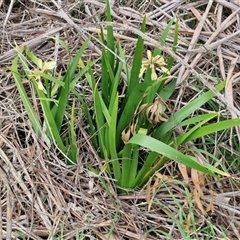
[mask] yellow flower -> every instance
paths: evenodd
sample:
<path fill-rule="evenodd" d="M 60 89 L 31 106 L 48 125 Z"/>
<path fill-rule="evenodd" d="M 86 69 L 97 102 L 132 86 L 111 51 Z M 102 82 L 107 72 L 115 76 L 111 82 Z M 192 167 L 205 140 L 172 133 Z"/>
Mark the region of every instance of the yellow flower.
<path fill-rule="evenodd" d="M 40 79 L 37 81 L 38 88 L 39 90 L 44 91 L 45 89 Z"/>
<path fill-rule="evenodd" d="M 169 70 L 163 66 L 167 66 L 166 65 L 164 58 L 159 55 L 157 55 L 154 57 L 153 58 L 152 54 L 150 50 L 147 50 L 147 57 L 148 59 L 143 61 L 142 64 L 142 65 L 139 76 L 140 78 L 148 68 L 151 68 L 152 73 L 151 74 L 151 78 L 152 80 L 156 80 L 158 78 L 156 73 L 156 69 L 157 67 L 161 69 L 164 73 L 170 74 Z"/>
<path fill-rule="evenodd" d="M 44 62 L 42 67 L 40 68 L 42 72 L 46 72 L 50 70 L 53 70 L 55 68 L 56 64 L 56 62 L 55 61 L 52 61 L 48 62 Z"/>
<path fill-rule="evenodd" d="M 40 72 L 45 73 L 54 69 L 56 65 L 56 62 L 54 61 L 45 62 L 43 63 L 41 59 L 38 59 L 37 65 L 40 70 Z M 46 91 L 41 80 L 41 76 L 36 73 L 38 72 L 32 71 L 32 77 L 33 75 L 36 79 L 38 87 L 38 89 L 42 91 Z"/>

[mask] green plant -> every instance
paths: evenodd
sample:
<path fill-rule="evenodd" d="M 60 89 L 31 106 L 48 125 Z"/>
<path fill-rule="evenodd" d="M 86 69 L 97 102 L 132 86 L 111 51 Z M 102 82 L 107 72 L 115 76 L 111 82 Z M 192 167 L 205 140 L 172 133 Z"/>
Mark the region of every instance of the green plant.
<path fill-rule="evenodd" d="M 87 69 L 83 69 L 75 76 L 76 69 L 78 66 L 78 62 L 82 55 L 90 39 L 88 39 L 79 50 L 69 66 L 64 76 L 59 75 L 58 77 L 53 76 L 53 70 L 56 64 L 55 62 L 44 62 L 39 58 L 38 58 L 28 48 L 22 49 L 17 46 L 18 56 L 13 61 L 10 69 L 13 75 L 21 98 L 33 128 L 37 135 L 47 141 L 55 144 L 62 154 L 66 157 L 69 164 L 75 164 L 77 161 L 77 154 L 76 139 L 74 129 L 75 108 L 74 101 L 70 104 L 69 99 L 70 92 L 76 92 L 74 89 L 74 85 Z M 37 99 L 40 100 L 43 119 L 43 121 L 34 108 L 23 84 L 22 79 L 27 79 L 29 80 L 29 84 L 33 85 Z M 63 136 L 61 131 L 64 122 L 64 118 L 68 125 L 67 127 L 68 131 L 67 135 Z M 22 67 L 22 71 L 18 70 L 19 61 Z"/>
<path fill-rule="evenodd" d="M 105 40 L 103 32 L 99 36 L 102 43 L 102 51 L 101 68 L 102 72 L 101 79 L 97 81 L 90 66 L 88 71 L 85 75 L 93 92 L 94 105 L 93 118 L 89 111 L 90 107 L 85 98 L 81 99 L 83 105 L 83 109 L 88 119 L 93 144 L 98 151 L 100 156 L 106 160 L 105 168 L 114 179 L 119 188 L 126 188 L 130 189 L 143 186 L 153 174 L 153 173 L 161 168 L 167 161 L 174 160 L 187 166 L 216 177 L 215 173 L 225 175 L 229 175 L 205 162 L 200 162 L 195 153 L 199 151 L 197 148 L 188 148 L 186 144 L 191 141 L 214 132 L 226 129 L 240 124 L 240 119 L 221 121 L 223 122 L 209 123 L 221 113 L 217 112 L 201 115 L 191 118 L 188 117 L 199 108 L 214 97 L 214 93 L 210 91 L 203 94 L 175 113 L 168 119 L 162 117 L 167 108 L 165 104 L 174 92 L 176 85 L 175 79 L 169 83 L 165 84 L 174 61 L 173 57 L 169 59 L 166 65 L 160 49 L 155 48 L 152 56 L 151 52 L 147 51 L 148 59 L 142 61 L 144 50 L 144 41 L 139 35 L 131 68 L 126 63 L 125 53 L 122 48 L 119 40 L 115 41 L 112 26 L 107 26 L 107 38 Z M 121 88 L 121 74 L 124 70 L 127 79 L 124 97 L 120 97 L 118 93 Z M 175 17 L 169 23 L 162 35 L 160 39 L 162 45 L 167 38 L 169 30 L 173 25 Z M 175 26 L 174 43 L 173 50 L 176 51 L 178 31 L 178 26 L 176 21 Z M 179 128 L 183 129 L 187 126 L 191 126 L 190 130 L 179 134 L 175 139 L 174 134 Z M 107 1 L 107 21 L 112 21 L 110 11 L 109 3 Z M 223 90 L 226 83 L 222 82 L 215 87 L 219 91 Z M 144 32 L 146 28 L 146 16 L 141 27 L 141 31 Z M 159 67 L 162 71 L 162 75 L 158 77 L 155 69 Z M 81 61 L 81 67 L 86 68 L 85 64 Z"/>
<path fill-rule="evenodd" d="M 120 189 L 125 188 L 131 189 L 143 186 L 153 174 L 161 168 L 168 161 L 175 161 L 213 176 L 220 174 L 228 176 L 228 174 L 197 158 L 196 153 L 202 150 L 195 147 L 189 147 L 188 142 L 221 130 L 227 129 L 240 124 L 239 118 L 211 123 L 220 113 L 216 112 L 190 117 L 198 108 L 207 103 L 214 97 L 214 93 L 209 91 L 201 95 L 196 99 L 180 109 L 169 118 L 163 117 L 164 113 L 168 110 L 166 103 L 176 89 L 176 79 L 166 83 L 174 60 L 171 56 L 166 64 L 161 50 L 156 47 L 153 52 L 147 50 L 147 59 L 142 61 L 144 51 L 144 39 L 139 35 L 131 68 L 126 63 L 126 57 L 119 40 L 115 41 L 113 27 L 109 25 L 107 29 L 107 38 L 102 31 L 99 37 L 102 44 L 101 69 L 101 79 L 97 81 L 91 68 L 98 60 L 84 64 L 81 57 L 90 39 L 83 44 L 70 64 L 64 76 L 53 76 L 54 62 L 43 62 L 28 49 L 21 49 L 17 46 L 18 55 L 13 61 L 11 69 L 20 95 L 34 130 L 39 137 L 50 140 L 67 159 L 67 163 L 72 164 L 77 162 L 77 151 L 74 127 L 75 110 L 74 101 L 69 103 L 69 96 L 71 92 L 81 101 L 83 110 L 88 120 L 89 129 L 94 147 L 99 151 L 99 155 L 107 161 L 104 168 L 115 180 Z M 93 114 L 90 110 L 91 106 L 84 95 L 79 94 L 74 88 L 75 85 L 84 74 L 93 93 Z M 41 102 L 42 120 L 34 108 L 22 82 L 25 77 L 34 87 L 36 97 Z M 172 50 L 176 51 L 178 36 L 178 24 L 174 16 L 160 37 L 161 44 L 165 43 L 169 32 L 175 22 L 174 40 Z M 107 21 L 112 22 L 109 2 L 107 0 Z M 145 16 L 140 31 L 145 32 L 147 20 Z M 215 87 L 219 91 L 223 90 L 226 83 L 222 82 Z M 126 77 L 126 90 L 121 81 L 123 71 Z M 67 123 L 67 134 L 63 134 L 62 124 Z M 22 66 L 22 71 L 18 69 L 19 61 Z M 121 97 L 117 93 L 125 89 Z M 96 173 L 96 169 L 90 166 L 88 167 Z M 157 67 L 161 72 L 160 76 L 156 71 Z M 214 158 L 206 152 L 201 152 L 204 154 Z M 66 50 L 66 46 L 59 41 Z M 107 187 L 103 178 L 102 182 Z"/>

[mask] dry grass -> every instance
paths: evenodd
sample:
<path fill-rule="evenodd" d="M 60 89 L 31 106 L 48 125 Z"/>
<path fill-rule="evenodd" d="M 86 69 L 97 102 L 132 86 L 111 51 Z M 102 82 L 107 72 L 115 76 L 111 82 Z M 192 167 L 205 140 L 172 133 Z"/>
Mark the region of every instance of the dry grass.
<path fill-rule="evenodd" d="M 112 181 L 106 178 L 112 193 L 111 198 L 100 183 L 98 178 L 92 174 L 83 166 L 87 163 L 97 166 L 101 164 L 88 139 L 81 116 L 77 119 L 76 128 L 78 136 L 79 162 L 77 166 L 69 168 L 53 149 L 48 147 L 36 137 L 28 120 L 12 77 L 7 68 L 16 54 L 15 45 L 27 46 L 44 60 L 56 59 L 60 68 L 64 70 L 69 61 L 69 57 L 61 47 L 48 38 L 48 36 L 59 37 L 66 42 L 73 54 L 91 33 L 94 37 L 85 56 L 93 58 L 100 55 L 100 46 L 97 41 L 97 34 L 100 28 L 100 17 L 104 19 L 105 13 L 104 1 L 87 0 L 83 1 L 28 1 L 0 0 L 1 43 L 0 48 L 0 184 L 0 239 L 19 239 L 17 232 L 21 233 L 28 239 L 52 239 L 52 236 L 60 236 L 62 225 L 64 230 L 64 239 L 76 239 L 76 234 L 84 233 L 84 239 L 106 239 L 112 227 L 114 232 L 110 239 L 169 239 L 155 232 L 147 234 L 151 230 L 163 230 L 176 239 L 180 239 L 179 230 L 172 217 L 180 214 L 177 202 L 188 212 L 185 189 L 180 183 L 170 182 L 161 186 L 154 199 L 155 203 L 149 211 L 146 199 L 147 187 L 124 196 L 116 196 Z M 221 0 L 192 2 L 183 0 L 175 1 L 126 1 L 125 6 L 118 1 L 112 1 L 112 11 L 116 36 L 120 38 L 130 59 L 138 34 L 145 38 L 147 47 L 157 46 L 165 50 L 166 54 L 174 56 L 177 61 L 170 75 L 178 77 L 179 91 L 175 101 L 179 107 L 194 96 L 193 88 L 196 76 L 206 88 L 213 89 L 218 73 L 218 78 L 227 80 L 225 96 L 218 95 L 218 101 L 228 106 L 232 117 L 239 117 L 239 45 L 240 23 L 239 19 L 240 5 L 239 1 L 227 1 Z M 240 194 L 238 186 L 228 179 L 222 179 L 215 182 L 211 178 L 204 189 L 205 199 L 203 203 L 205 209 L 213 201 L 215 211 L 204 216 L 195 208 L 194 213 L 199 229 L 212 223 L 222 227 L 230 239 L 240 239 Z M 166 46 L 159 45 L 157 40 L 170 18 L 177 12 L 179 21 L 179 44 L 176 56 L 170 49 L 173 37 L 170 33 Z M 138 31 L 144 13 L 148 17 L 148 31 L 145 35 Z M 182 179 L 173 164 L 166 167 L 167 174 L 173 173 L 175 179 Z M 187 230 L 191 230 L 190 221 L 182 223 Z M 231 148 L 231 141 L 221 145 L 227 149 Z M 169 207 L 171 213 L 159 205 L 160 203 Z M 203 232 L 198 239 L 207 239 Z M 169 193 L 169 190 L 175 195 L 175 202 Z M 25 83 L 30 93 L 32 88 Z M 38 100 L 32 99 L 36 107 Z M 219 233 L 216 227 L 216 240 Z M 240 156 L 236 149 L 235 154 Z M 58 8 L 60 2 L 62 8 Z"/>

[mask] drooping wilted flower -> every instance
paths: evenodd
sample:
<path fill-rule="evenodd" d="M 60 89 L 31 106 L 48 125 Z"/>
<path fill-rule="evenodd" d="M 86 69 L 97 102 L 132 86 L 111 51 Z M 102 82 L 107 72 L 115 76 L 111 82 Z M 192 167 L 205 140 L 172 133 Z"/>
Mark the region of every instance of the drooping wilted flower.
<path fill-rule="evenodd" d="M 146 116 L 149 121 L 154 123 L 158 123 L 163 122 L 168 120 L 164 118 L 163 116 L 162 118 L 163 111 L 164 113 L 163 106 L 163 102 L 162 104 L 161 100 L 157 99 L 146 109 Z"/>

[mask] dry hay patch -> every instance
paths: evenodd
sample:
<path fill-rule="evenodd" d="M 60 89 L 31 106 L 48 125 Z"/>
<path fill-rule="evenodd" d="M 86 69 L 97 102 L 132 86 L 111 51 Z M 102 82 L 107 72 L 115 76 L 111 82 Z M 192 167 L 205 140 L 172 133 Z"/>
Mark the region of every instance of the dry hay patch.
<path fill-rule="evenodd" d="M 1 204 L 0 239 L 17 239 L 19 232 L 32 239 L 50 239 L 52 235 L 60 236 L 61 226 L 64 226 L 64 239 L 74 239 L 77 232 L 83 232 L 87 238 L 91 236 L 97 239 L 107 239 L 107 234 L 113 225 L 113 239 L 165 239 L 155 232 L 145 236 L 148 230 L 163 230 L 177 239 L 179 235 L 179 230 L 167 212 L 158 204 L 153 204 L 149 210 L 146 200 L 147 187 L 126 196 L 116 196 L 113 181 L 105 176 L 111 190 L 112 197 L 107 194 L 97 178 L 84 167 L 86 163 L 98 166 L 101 162 L 91 147 L 88 137 L 79 119 L 79 164 L 70 168 L 54 148 L 50 148 L 38 139 L 31 128 L 11 75 L 7 69 L 16 53 L 15 44 L 28 47 L 44 60 L 57 59 L 59 69 L 64 70 L 69 62 L 69 55 L 48 36 L 60 37 L 69 47 L 72 56 L 89 35 L 93 36 L 85 57 L 93 59 L 99 56 L 101 47 L 97 39 L 100 19 L 105 17 L 105 1 L 65 1 L 58 10 L 58 1 L 1 1 L 0 2 L 1 40 L 0 55 L 0 167 L 1 184 L 0 188 Z M 147 14 L 148 24 L 147 33 L 143 35 L 147 49 L 154 47 L 159 36 L 174 13 L 178 12 L 179 28 L 179 41 L 176 64 L 171 71 L 171 76 L 178 76 L 178 95 L 171 101 L 179 103 L 179 107 L 194 96 L 194 84 L 199 84 L 210 89 L 216 82 L 216 75 L 228 81 L 225 98 L 218 96 L 218 101 L 228 105 L 231 110 L 232 117 L 239 116 L 239 82 L 239 7 L 236 1 L 216 1 L 199 1 L 192 3 L 185 1 L 127 1 L 124 6 L 120 1 L 112 1 L 112 11 L 116 37 L 120 38 L 129 57 L 130 63 L 143 15 Z M 239 239 L 239 190 L 228 178 L 221 181 L 211 181 L 203 190 L 206 197 L 201 202 L 206 209 L 212 199 L 211 189 L 215 194 L 213 200 L 214 212 L 205 217 L 196 207 L 195 216 L 200 219 L 199 226 L 207 226 L 209 221 L 221 226 L 228 234 L 230 239 Z M 169 188 L 187 212 L 186 197 L 181 185 L 170 183 L 161 186 L 153 197 L 155 202 L 168 205 L 174 215 L 178 214 L 178 207 L 169 194 Z M 167 172 L 173 174 L 176 179 L 181 179 L 179 172 L 170 166 Z M 169 49 L 173 41 L 173 29 L 164 47 Z M 221 147 L 229 149 L 229 142 Z M 171 55 L 172 51 L 167 51 L 166 56 Z M 96 71 L 100 73 L 100 69 L 96 65 Z M 196 76 L 203 77 L 196 80 Z M 202 240 L 207 236 L 202 235 Z"/>

